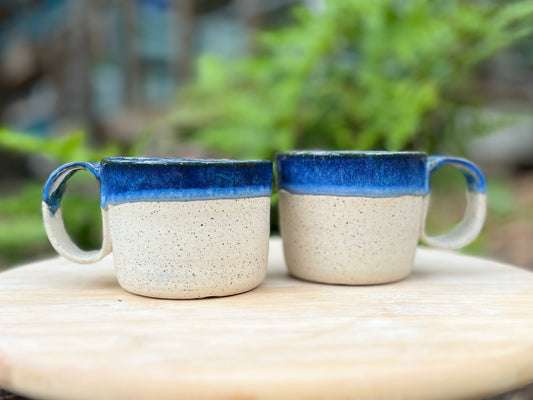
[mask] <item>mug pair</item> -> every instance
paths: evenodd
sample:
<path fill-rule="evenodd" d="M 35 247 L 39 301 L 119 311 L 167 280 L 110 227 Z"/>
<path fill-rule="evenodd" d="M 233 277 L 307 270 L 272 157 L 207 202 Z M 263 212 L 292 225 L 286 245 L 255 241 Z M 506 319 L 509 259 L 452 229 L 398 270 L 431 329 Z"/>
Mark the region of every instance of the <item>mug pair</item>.
<path fill-rule="evenodd" d="M 270 228 L 270 206 L 273 166 L 271 161 L 203 160 L 114 157 L 97 162 L 65 164 L 50 175 L 43 193 L 43 219 L 50 242 L 58 253 L 75 262 L 84 263 L 97 262 L 112 251 L 118 283 L 129 292 L 151 297 L 184 299 L 232 295 L 250 290 L 261 284 L 266 275 Z M 286 263 L 292 275 L 310 281 L 354 285 L 392 282 L 406 277 L 411 271 L 419 237 L 432 246 L 453 249 L 465 246 L 477 236 L 483 224 L 486 206 L 484 177 L 475 165 L 463 159 L 427 155 L 419 152 L 295 151 L 276 154 L 276 162 L 281 232 Z M 100 181 L 103 240 L 101 250 L 84 252 L 72 242 L 65 229 L 60 205 L 67 181 L 77 170 L 89 170 Z M 463 172 L 467 183 L 467 206 L 464 218 L 450 233 L 435 237 L 427 236 L 424 230 L 432 172 L 445 164 L 455 165 Z"/>

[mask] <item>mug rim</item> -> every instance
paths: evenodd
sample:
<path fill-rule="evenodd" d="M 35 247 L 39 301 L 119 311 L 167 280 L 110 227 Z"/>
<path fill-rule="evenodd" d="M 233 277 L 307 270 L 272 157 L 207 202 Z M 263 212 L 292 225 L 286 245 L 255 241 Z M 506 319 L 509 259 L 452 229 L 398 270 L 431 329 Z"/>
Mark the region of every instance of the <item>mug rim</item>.
<path fill-rule="evenodd" d="M 291 151 L 276 152 L 276 158 L 283 156 L 296 157 L 331 157 L 329 158 L 338 157 L 344 158 L 377 157 L 427 157 L 427 153 L 420 151 L 397 151 L 375 150 L 289 150 Z"/>
<path fill-rule="evenodd" d="M 207 158 L 203 159 L 187 158 L 170 158 L 148 157 L 131 157 L 119 156 L 117 157 L 107 157 L 101 160 L 101 163 L 106 164 L 121 164 L 144 165 L 159 165 L 163 166 L 168 165 L 195 166 L 216 165 L 218 166 L 245 165 L 271 164 L 272 162 L 268 160 L 245 160 L 225 159 Z"/>

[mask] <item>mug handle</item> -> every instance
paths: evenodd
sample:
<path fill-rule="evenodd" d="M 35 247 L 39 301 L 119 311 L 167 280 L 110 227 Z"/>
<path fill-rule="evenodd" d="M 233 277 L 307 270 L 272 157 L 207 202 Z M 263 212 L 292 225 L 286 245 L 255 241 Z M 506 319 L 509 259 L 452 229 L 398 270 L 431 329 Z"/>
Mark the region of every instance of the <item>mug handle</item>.
<path fill-rule="evenodd" d="M 53 171 L 47 181 L 43 192 L 42 211 L 44 225 L 50 242 L 53 247 L 59 254 L 72 261 L 79 263 L 92 263 L 98 261 L 111 252 L 112 248 L 109 227 L 107 211 L 102 208 L 103 236 L 102 246 L 99 250 L 89 251 L 81 250 L 70 238 L 65 228 L 62 213 L 61 202 L 66 186 L 67 180 L 75 173 L 80 170 L 86 170 L 92 173 L 95 178 L 100 181 L 100 162 L 75 162 L 64 165 Z"/>
<path fill-rule="evenodd" d="M 465 246 L 473 241 L 479 234 L 483 226 L 486 214 L 486 183 L 483 175 L 477 166 L 465 159 L 440 156 L 429 156 L 427 162 L 427 167 L 429 179 L 435 171 L 445 164 L 449 164 L 461 170 L 466 180 L 467 188 L 466 198 L 467 202 L 465 213 L 460 223 L 447 233 L 435 236 L 426 235 L 425 228 L 429 206 L 429 201 L 426 202 L 426 207 L 421 235 L 422 241 L 431 246 L 446 249 L 457 249 Z"/>

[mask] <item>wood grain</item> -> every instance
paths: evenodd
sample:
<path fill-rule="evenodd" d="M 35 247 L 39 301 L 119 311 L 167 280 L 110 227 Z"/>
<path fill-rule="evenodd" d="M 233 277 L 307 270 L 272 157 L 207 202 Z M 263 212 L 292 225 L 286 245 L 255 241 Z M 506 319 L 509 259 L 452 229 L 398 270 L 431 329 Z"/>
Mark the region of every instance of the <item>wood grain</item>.
<path fill-rule="evenodd" d="M 413 274 L 404 281 L 380 286 L 334 286 L 296 280 L 288 275 L 282 257 L 280 239 L 271 239 L 269 270 L 266 282 L 255 290 L 236 296 L 198 300 L 161 300 L 145 298 L 125 292 L 116 282 L 110 256 L 94 265 L 79 265 L 57 258 L 20 267 L 0 274 L 0 387 L 32 397 L 66 399 L 256 399 L 403 398 L 407 399 L 484 397 L 520 387 L 533 380 L 533 274 L 511 266 L 443 251 L 419 249 Z"/>

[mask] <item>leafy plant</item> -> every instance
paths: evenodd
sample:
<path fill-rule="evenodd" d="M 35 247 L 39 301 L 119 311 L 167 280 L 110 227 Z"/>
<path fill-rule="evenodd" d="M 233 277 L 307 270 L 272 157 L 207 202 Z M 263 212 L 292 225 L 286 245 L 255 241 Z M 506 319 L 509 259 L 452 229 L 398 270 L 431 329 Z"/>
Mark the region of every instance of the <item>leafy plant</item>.
<path fill-rule="evenodd" d="M 498 51 L 531 34 L 533 27 L 533 3 L 526 1 L 512 1 L 507 3 L 416 0 L 338 0 L 327 2 L 324 12 L 314 14 L 300 6 L 295 11 L 295 23 L 285 28 L 260 34 L 257 39 L 260 50 L 258 54 L 239 60 L 226 61 L 206 56 L 199 61 L 196 80 L 179 94 L 179 102 L 169 120 L 180 140 L 190 140 L 211 148 L 221 155 L 235 157 L 270 158 L 275 151 L 296 148 L 363 149 L 382 148 L 393 150 L 417 148 L 432 151 L 467 142 L 469 131 L 485 132 L 490 128 L 479 123 L 475 113 L 470 114 L 470 127 L 458 122 L 459 111 L 477 101 L 469 85 L 471 75 L 480 63 Z"/>
<path fill-rule="evenodd" d="M 5 150 L 27 155 L 32 154 L 38 154 L 51 160 L 60 163 L 65 163 L 75 161 L 90 161 L 99 160 L 104 157 L 118 153 L 120 149 L 117 143 L 111 143 L 98 150 L 93 149 L 87 142 L 87 135 L 83 130 L 79 130 L 57 137 L 41 137 L 22 132 L 18 132 L 4 127 L 0 127 L 0 148 Z"/>

